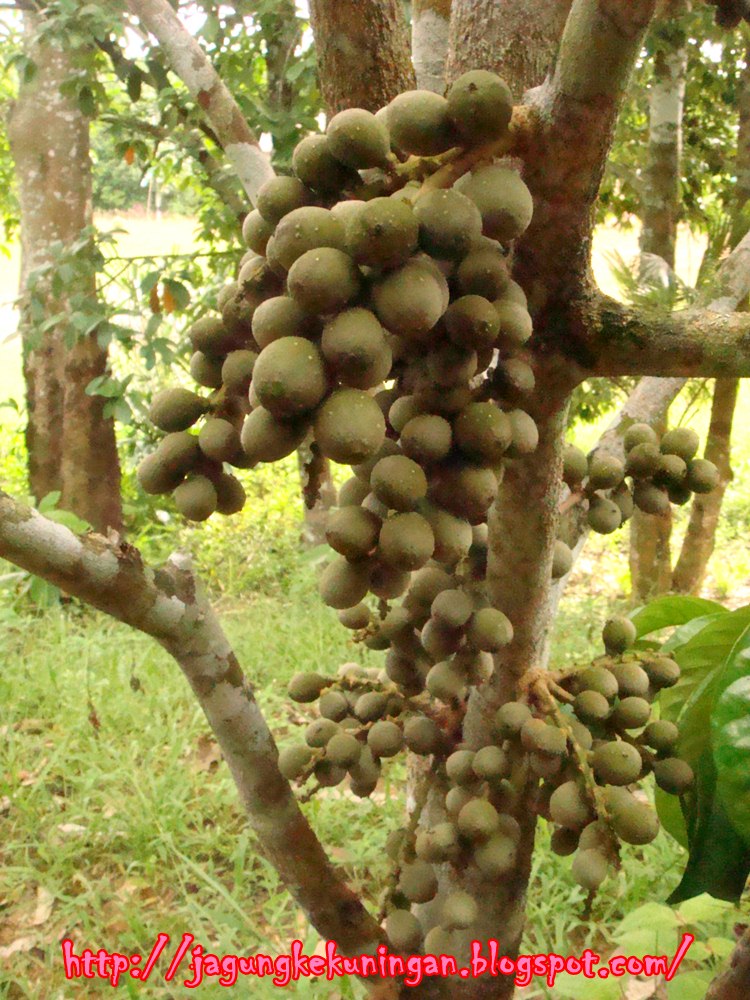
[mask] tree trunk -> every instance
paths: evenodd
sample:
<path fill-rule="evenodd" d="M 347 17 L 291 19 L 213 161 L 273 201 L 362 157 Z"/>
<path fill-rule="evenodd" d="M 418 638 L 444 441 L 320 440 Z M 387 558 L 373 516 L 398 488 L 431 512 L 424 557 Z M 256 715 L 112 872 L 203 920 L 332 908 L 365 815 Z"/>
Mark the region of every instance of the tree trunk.
<path fill-rule="evenodd" d="M 641 253 L 658 255 L 674 270 L 677 227 L 680 208 L 680 177 L 682 153 L 682 131 L 687 63 L 687 37 L 680 19 L 688 7 L 686 0 L 666 0 L 661 11 L 661 19 L 655 29 L 654 77 L 649 96 L 649 136 L 642 202 L 642 226 L 640 245 Z M 672 580 L 671 537 L 673 520 L 671 510 L 663 516 L 648 515 L 636 509 L 630 524 L 630 569 L 633 598 L 641 604 L 670 590 Z M 652 426 L 661 434 L 666 428 L 667 408 Z"/>
<path fill-rule="evenodd" d="M 669 592 L 672 580 L 671 571 L 671 545 L 672 519 L 671 510 L 662 515 L 648 515 L 636 509 L 630 521 L 629 554 L 629 564 L 631 580 L 631 599 L 638 605 L 643 604 L 662 594 Z"/>
<path fill-rule="evenodd" d="M 445 92 L 445 72 L 448 47 L 451 10 L 451 0 L 412 0 L 412 54 L 417 86 L 441 94 Z"/>
<path fill-rule="evenodd" d="M 349 107 L 359 107 L 375 112 L 385 105 L 396 95 L 415 86 L 414 72 L 411 62 L 408 32 L 400 0 L 310 0 L 310 12 L 323 96 L 330 115 Z"/>
<path fill-rule="evenodd" d="M 737 379 L 717 379 L 714 388 L 711 418 L 705 456 L 718 466 L 720 479 L 718 488 L 710 494 L 696 496 L 693 501 L 688 528 L 681 552 L 673 573 L 673 589 L 685 593 L 697 593 L 701 588 L 715 543 L 715 535 L 726 489 L 732 478 L 731 461 L 731 436 L 739 386 Z M 747 237 L 748 229 L 747 203 L 750 196 L 750 70 L 746 64 L 738 89 L 739 123 L 735 169 L 737 177 L 734 193 L 734 208 L 731 238 L 733 246 Z"/>
<path fill-rule="evenodd" d="M 729 968 L 712 982 L 706 995 L 706 1000 L 745 1000 L 750 994 L 750 928 L 748 928 L 737 945 L 731 957 Z"/>
<path fill-rule="evenodd" d="M 61 506 L 79 515 L 99 530 L 121 527 L 120 472 L 112 420 L 103 418 L 104 398 L 85 394 L 90 381 L 106 372 L 107 356 L 93 335 L 80 337 L 72 347 L 65 346 L 66 321 L 42 333 L 26 302 L 22 322 L 28 422 L 26 435 L 31 489 L 37 500 L 54 491 L 61 492 Z M 65 246 L 80 238 L 82 231 L 92 223 L 89 123 L 73 98 L 61 94 L 60 86 L 74 74 L 73 54 L 63 49 L 33 43 L 34 20 L 27 14 L 26 27 L 27 48 L 37 70 L 31 81 L 22 84 L 10 116 L 8 132 L 18 180 L 21 215 L 21 290 L 28 301 L 30 273 L 51 260 L 50 247 L 56 242 Z M 68 281 L 70 297 L 52 296 L 47 279 L 36 285 L 35 296 L 44 298 L 44 317 L 70 312 L 70 298 L 76 294 L 97 294 L 92 276 Z"/>
<path fill-rule="evenodd" d="M 636 604 L 642 604 L 671 589 L 671 536 L 673 519 L 671 508 L 663 515 L 645 514 L 636 507 L 629 523 L 629 562 L 631 581 L 631 595 Z M 660 436 L 666 431 L 667 416 L 670 405 L 674 398 L 670 389 L 663 396 L 663 407 L 657 412 L 652 412 L 649 423 Z"/>
<path fill-rule="evenodd" d="M 716 531 L 726 489 L 732 479 L 731 458 L 731 434 L 739 387 L 738 379 L 717 379 L 715 384 L 710 424 L 704 456 L 719 468 L 719 486 L 709 495 L 695 495 L 686 536 L 673 575 L 672 587 L 676 592 L 695 594 L 699 592 L 706 573 L 708 562 L 714 550 Z"/>
<path fill-rule="evenodd" d="M 642 228 L 640 244 L 642 252 L 659 255 L 674 270 L 677 227 L 680 210 L 680 179 L 682 152 L 682 131 L 687 63 L 687 34 L 680 20 L 689 7 L 685 0 L 667 0 L 662 11 L 662 18 L 655 30 L 654 76 L 649 99 L 649 135 L 642 201 Z"/>
<path fill-rule="evenodd" d="M 731 243 L 734 247 L 748 230 L 748 201 L 750 201 L 750 45 L 745 55 L 746 65 L 737 97 L 739 119 L 737 156 L 735 169 L 737 178 L 734 193 L 735 207 Z"/>
<path fill-rule="evenodd" d="M 448 58 L 447 75 L 449 81 L 468 69 L 480 68 L 495 71 L 507 81 L 518 103 L 527 89 L 540 85 L 550 71 L 572 0 L 541 0 L 532 4 L 521 0 L 454 0 L 451 27 L 451 41 Z"/>

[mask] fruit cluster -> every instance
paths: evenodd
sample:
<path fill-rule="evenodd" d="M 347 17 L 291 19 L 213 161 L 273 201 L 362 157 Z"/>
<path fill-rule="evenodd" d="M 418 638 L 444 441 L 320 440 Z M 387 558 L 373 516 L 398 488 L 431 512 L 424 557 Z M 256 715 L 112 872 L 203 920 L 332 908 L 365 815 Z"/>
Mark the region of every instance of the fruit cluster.
<path fill-rule="evenodd" d="M 409 828 L 393 831 L 386 846 L 398 874 L 387 896 L 388 934 L 396 949 L 451 952 L 450 934 L 476 921 L 476 903 L 463 891 L 446 897 L 440 922 L 422 942 L 421 924 L 410 906 L 431 901 L 437 893 L 440 866 L 450 865 L 458 872 L 473 870 L 482 881 L 500 883 L 514 871 L 522 831 L 519 821 L 520 796 L 532 786 L 534 810 L 553 825 L 552 848 L 560 856 L 574 855 L 572 877 L 593 893 L 619 863 L 620 844 L 644 845 L 654 840 L 659 828 L 656 812 L 636 786 L 652 773 L 659 788 L 675 796 L 688 792 L 694 780 L 691 768 L 675 754 L 679 731 L 673 723 L 653 716 L 654 702 L 660 691 L 677 683 L 681 674 L 677 662 L 665 656 L 632 648 L 637 633 L 629 618 L 610 618 L 603 630 L 605 654 L 584 668 L 561 674 L 536 673 L 524 684 L 524 698 L 506 703 L 495 714 L 491 741 L 477 749 L 464 745 L 425 691 L 392 680 L 392 672 L 344 664 L 336 678 L 311 673 L 295 675 L 289 686 L 290 697 L 300 703 L 318 702 L 319 717 L 307 727 L 304 743 L 285 748 L 279 756 L 284 776 L 302 783 L 313 775 L 321 787 L 341 784 L 349 774 L 352 793 L 363 798 L 374 791 L 384 763 L 406 749 L 423 756 L 432 755 L 437 789 L 443 788 L 443 820 L 432 826 L 420 825 L 418 809 Z M 447 588 L 434 596 L 439 609 L 461 603 Z M 433 697 L 456 706 L 460 691 L 428 691 Z"/>
<path fill-rule="evenodd" d="M 459 78 L 446 97 L 418 90 L 400 95 L 377 116 L 356 108 L 339 113 L 330 122 L 326 133 L 301 140 L 293 157 L 295 176 L 278 176 L 264 185 L 242 231 L 249 246 L 236 282 L 220 293 L 220 316 L 203 318 L 188 332 L 194 351 L 190 367 L 197 383 L 214 392 L 207 396 L 178 387 L 163 390 L 153 401 L 150 418 L 167 435 L 138 469 L 142 488 L 151 493 L 172 492 L 177 509 L 189 519 L 203 520 L 216 511 L 229 514 L 242 506 L 241 486 L 223 465 L 245 468 L 286 457 L 311 433 L 318 450 L 331 460 L 354 466 L 357 477 L 342 490 L 341 513 L 331 531 L 343 560 L 332 573 L 334 591 L 361 591 L 366 574 L 362 560 L 376 549 L 382 576 L 418 569 L 444 543 L 464 552 L 471 543 L 471 524 L 481 523 L 495 495 L 503 460 L 533 451 L 537 432 L 531 418 L 516 406 L 534 385 L 533 372 L 519 350 L 533 331 L 524 293 L 508 274 L 504 248 L 528 226 L 532 211 L 531 196 L 517 171 L 483 160 L 448 188 L 430 185 L 438 171 L 469 146 L 503 140 L 513 107 L 507 87 L 494 73 L 474 72 Z M 188 430 L 205 417 L 197 436 Z M 502 395 L 502 407 L 488 400 Z"/>
<path fill-rule="evenodd" d="M 241 510 L 245 492 L 224 464 L 242 469 L 283 459 L 309 438 L 319 454 L 353 469 L 327 522 L 327 541 L 336 554 L 319 580 L 321 596 L 360 643 L 386 654 L 383 670 L 345 664 L 335 678 L 304 672 L 289 684 L 292 700 L 318 706 L 303 742 L 281 751 L 278 764 L 287 779 L 334 787 L 349 777 L 352 794 L 371 796 L 385 762 L 403 750 L 431 758 L 445 790 L 444 822 L 426 829 L 416 809 L 409 827 L 388 840 L 397 871 L 387 899 L 389 937 L 397 948 L 433 950 L 476 920 L 476 903 L 464 892 L 449 895 L 439 924 L 425 939 L 410 906 L 430 901 L 437 892 L 436 865 L 472 866 L 482 879 L 500 881 L 514 869 L 524 795 L 537 784 L 536 809 L 556 824 L 552 843 L 561 854 L 578 851 L 573 869 L 581 884 L 594 890 L 616 859 L 617 842 L 645 843 L 656 834 L 656 815 L 627 789 L 653 770 L 661 787 L 680 793 L 690 782 L 689 770 L 670 754 L 677 734 L 667 722 L 651 721 L 651 701 L 660 688 L 676 681 L 675 663 L 631 652 L 631 623 L 614 620 L 605 629 L 606 657 L 571 678 L 538 677 L 498 711 L 491 743 L 477 747 L 463 744 L 462 721 L 469 692 L 491 674 L 495 656 L 513 640 L 513 624 L 486 596 L 488 513 L 498 495 L 508 463 L 530 460 L 538 445 L 538 427 L 524 407 L 536 385 L 526 345 L 533 331 L 524 291 L 509 277 L 508 247 L 532 221 L 532 198 L 518 171 L 494 162 L 508 136 L 513 110 L 509 89 L 497 75 L 477 70 L 459 78 L 445 97 L 417 90 L 402 94 L 376 115 L 356 108 L 333 116 L 325 134 L 303 138 L 293 156 L 294 176 L 274 178 L 263 187 L 243 229 L 248 246 L 237 280 L 219 297 L 220 316 L 203 318 L 190 331 L 193 377 L 210 395 L 172 387 L 154 398 L 150 416 L 166 436 L 138 470 L 147 492 L 172 492 L 178 510 L 193 521 Z M 564 479 L 595 531 L 612 531 L 631 515 L 634 504 L 653 512 L 715 486 L 716 469 L 695 457 L 698 439 L 682 428 L 658 439 L 650 428 L 635 424 L 626 431 L 626 461 L 566 449 Z M 573 558 L 562 539 L 557 543 L 553 576 L 565 575 Z M 189 429 L 204 417 L 197 436 Z"/>
<path fill-rule="evenodd" d="M 587 502 L 587 524 L 596 533 L 609 534 L 621 527 L 632 515 L 635 507 L 648 514 L 663 515 L 671 509 L 671 505 L 685 505 L 694 494 L 711 493 L 719 483 L 719 471 L 712 462 L 697 457 L 699 438 L 695 431 L 686 427 L 673 428 L 660 437 L 649 424 L 633 422 L 625 431 L 623 438 L 625 461 L 605 450 L 597 450 L 588 456 L 571 444 L 566 446 L 563 457 L 563 478 L 573 496 Z M 572 567 L 572 553 L 565 540 L 559 537 L 555 546 L 552 575 L 555 580 L 566 575 Z"/>

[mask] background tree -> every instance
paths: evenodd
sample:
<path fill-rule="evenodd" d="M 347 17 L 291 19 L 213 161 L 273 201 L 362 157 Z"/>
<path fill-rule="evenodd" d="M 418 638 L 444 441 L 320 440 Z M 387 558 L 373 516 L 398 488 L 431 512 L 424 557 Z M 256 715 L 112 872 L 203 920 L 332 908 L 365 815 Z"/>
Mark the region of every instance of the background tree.
<path fill-rule="evenodd" d="M 59 492 L 64 506 L 101 530 L 122 526 L 119 486 L 120 473 L 112 419 L 103 417 L 104 399 L 85 392 L 91 381 L 104 375 L 107 367 L 107 350 L 97 342 L 95 322 L 80 307 L 96 294 L 94 269 L 85 256 L 92 220 L 89 121 L 71 85 L 78 85 L 81 73 L 85 78 L 87 54 L 82 49 L 61 50 L 39 35 L 39 18 L 25 14 L 26 79 L 20 88 L 7 130 L 19 181 L 21 236 L 23 251 L 21 282 L 26 297 L 24 337 L 28 414 L 27 440 L 31 489 L 39 501 L 49 493 Z M 67 281 L 60 273 L 39 275 L 39 267 L 78 244 L 78 258 L 67 264 Z"/>

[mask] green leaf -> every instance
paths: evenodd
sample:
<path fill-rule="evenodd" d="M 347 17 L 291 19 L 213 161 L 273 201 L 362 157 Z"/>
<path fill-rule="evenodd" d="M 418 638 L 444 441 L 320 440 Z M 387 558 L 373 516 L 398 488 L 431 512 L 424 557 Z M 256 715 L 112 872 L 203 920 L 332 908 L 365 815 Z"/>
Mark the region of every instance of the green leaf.
<path fill-rule="evenodd" d="M 96 116 L 97 106 L 93 91 L 89 86 L 82 86 L 78 92 L 78 104 L 81 111 L 86 117 L 93 118 Z"/>
<path fill-rule="evenodd" d="M 162 272 L 157 269 L 146 274 L 140 283 L 140 287 L 141 291 L 144 295 L 148 295 L 155 285 L 157 284 L 161 277 Z"/>
<path fill-rule="evenodd" d="M 717 771 L 717 791 L 736 830 L 750 847 L 750 640 L 747 646 L 738 652 L 731 669 L 745 669 L 746 674 L 729 685 L 719 698 L 712 720 L 712 731 L 714 750 L 714 759 Z"/>
<path fill-rule="evenodd" d="M 622 1000 L 623 994 L 623 986 L 629 979 L 616 977 L 588 979 L 582 976 L 574 976 L 563 972 L 555 981 L 554 990 L 554 996 L 568 998 L 572 1000 Z"/>
<path fill-rule="evenodd" d="M 91 530 L 91 526 L 83 519 L 71 512 L 63 510 L 55 510 L 48 513 L 47 517 L 51 520 L 68 528 L 75 533 L 80 534 L 85 532 Z"/>
<path fill-rule="evenodd" d="M 697 971 L 678 973 L 674 980 L 668 984 L 668 994 L 669 1000 L 704 1000 L 708 988 L 713 978 L 711 972 Z"/>
<path fill-rule="evenodd" d="M 719 958 L 723 960 L 729 957 L 733 952 L 735 948 L 735 942 L 729 938 L 717 937 L 709 937 L 706 943 L 712 953 Z"/>
<path fill-rule="evenodd" d="M 656 785 L 655 792 L 655 803 L 660 822 L 665 831 L 675 839 L 679 845 L 688 850 L 689 842 L 687 827 L 680 803 L 678 798 L 665 792 Z"/>
<path fill-rule="evenodd" d="M 668 627 L 682 625 L 696 618 L 714 613 L 727 612 L 726 608 L 716 602 L 697 597 L 682 595 L 672 595 L 659 598 L 632 613 L 630 617 L 636 626 L 638 638 Z"/>
<path fill-rule="evenodd" d="M 190 294 L 186 286 L 182 283 L 174 279 L 166 278 L 163 283 L 165 288 L 169 290 L 174 300 L 177 309 L 184 309 L 190 304 Z"/>
<path fill-rule="evenodd" d="M 29 596 L 34 603 L 43 608 L 49 608 L 59 604 L 61 593 L 59 589 L 42 578 L 35 576 L 31 576 L 29 586 Z"/>
<path fill-rule="evenodd" d="M 662 647 L 662 651 L 672 656 L 680 666 L 682 674 L 680 681 L 676 686 L 663 692 L 659 700 L 663 717 L 676 721 L 698 689 L 711 678 L 715 679 L 742 631 L 750 625 L 750 607 L 744 607 L 735 611 L 710 615 L 686 624 Z"/>
<path fill-rule="evenodd" d="M 61 491 L 51 491 L 40 500 L 37 506 L 38 512 L 46 514 L 55 509 L 61 498 Z"/>
<path fill-rule="evenodd" d="M 672 908 L 660 903 L 649 902 L 639 907 L 630 913 L 620 922 L 616 933 L 616 937 L 619 946 L 621 936 L 637 930 L 641 930 L 647 925 L 650 930 L 663 936 L 669 933 L 674 937 L 673 933 L 679 925 L 679 920 Z"/>
<path fill-rule="evenodd" d="M 743 890 L 750 867 L 750 844 L 734 826 L 734 814 L 743 808 L 732 800 L 738 795 L 737 776 L 727 777 L 726 761 L 720 774 L 714 756 L 714 716 L 723 693 L 737 680 L 750 672 L 750 608 L 708 616 L 702 629 L 670 650 L 684 673 L 677 687 L 663 693 L 662 714 L 677 721 L 680 731 L 677 753 L 693 767 L 696 778 L 695 786 L 680 800 L 688 836 L 690 855 L 684 877 L 670 901 L 677 902 L 705 892 L 722 899 L 737 901 Z M 735 719 L 737 707 L 734 702 L 725 721 L 731 724 Z M 739 786 L 745 796 L 748 783 L 740 780 Z M 728 760 L 737 763 L 732 750 Z"/>
<path fill-rule="evenodd" d="M 744 889 L 750 869 L 750 851 L 744 841 L 734 829 L 716 792 L 716 772 L 709 748 L 694 767 L 697 782 L 690 795 L 683 797 L 683 807 L 686 811 L 690 844 L 690 855 L 683 879 L 668 901 L 673 905 L 706 893 L 723 900 L 738 902 Z"/>
<path fill-rule="evenodd" d="M 687 924 L 694 925 L 705 922 L 717 922 L 723 920 L 734 908 L 729 902 L 716 899 L 707 894 L 702 894 L 682 903 L 677 911 L 679 918 Z"/>
<path fill-rule="evenodd" d="M 145 335 L 147 339 L 153 336 L 161 324 L 163 316 L 157 313 L 150 317 L 146 326 Z"/>
<path fill-rule="evenodd" d="M 142 73 L 136 66 L 128 73 L 126 89 L 129 97 L 132 102 L 136 102 L 140 99 L 142 84 Z"/>

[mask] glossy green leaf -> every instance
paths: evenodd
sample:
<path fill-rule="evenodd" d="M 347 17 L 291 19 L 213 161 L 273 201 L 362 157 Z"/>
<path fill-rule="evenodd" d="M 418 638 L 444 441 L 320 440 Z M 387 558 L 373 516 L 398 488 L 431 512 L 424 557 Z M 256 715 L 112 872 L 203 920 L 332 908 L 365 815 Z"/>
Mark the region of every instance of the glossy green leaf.
<path fill-rule="evenodd" d="M 663 717 L 675 721 L 687 708 L 689 702 L 704 685 L 712 688 L 715 698 L 720 692 L 711 686 L 719 680 L 723 666 L 742 632 L 750 626 L 750 607 L 744 607 L 733 612 L 718 613 L 694 620 L 684 626 L 662 647 L 662 651 L 673 657 L 680 665 L 682 675 L 678 685 L 661 693 L 659 701 Z"/>
<path fill-rule="evenodd" d="M 655 790 L 655 803 L 660 822 L 665 831 L 671 835 L 684 849 L 689 850 L 689 841 L 687 827 L 680 803 L 678 798 L 663 791 L 657 786 Z"/>
<path fill-rule="evenodd" d="M 737 777 L 726 777 L 726 761 L 720 774 L 714 756 L 714 716 L 723 693 L 739 678 L 750 673 L 750 607 L 735 611 L 709 615 L 682 626 L 680 640 L 665 644 L 682 669 L 683 675 L 678 685 L 663 694 L 660 701 L 663 716 L 675 720 L 680 728 L 679 755 L 690 764 L 696 775 L 696 784 L 680 801 L 690 853 L 688 864 L 682 881 L 672 897 L 672 903 L 706 892 L 721 899 L 736 901 L 742 892 L 750 867 L 749 845 L 734 824 L 734 814 L 743 808 L 727 799 L 737 797 Z M 658 794 L 657 803 L 666 829 L 684 844 L 684 834 L 676 818 L 674 807 Z M 724 791 L 724 781 L 735 782 L 733 794 Z M 702 627 L 695 629 L 695 622 L 701 622 Z M 734 762 L 732 752 L 724 750 Z"/>
<path fill-rule="evenodd" d="M 682 798 L 689 833 L 690 855 L 682 881 L 668 901 L 674 905 L 706 892 L 717 898 L 737 902 L 742 894 L 750 869 L 750 851 L 742 837 L 735 830 L 716 791 L 716 773 L 710 746 L 694 767 L 697 782 L 691 793 Z"/>
<path fill-rule="evenodd" d="M 712 732 L 717 779 L 717 791 L 735 828 L 750 847 L 750 643 L 735 657 L 734 670 L 745 668 L 746 673 L 728 686 L 719 698 L 712 720 Z"/>
<path fill-rule="evenodd" d="M 702 598 L 685 595 L 671 595 L 661 597 L 638 609 L 629 616 L 636 626 L 638 638 L 668 627 L 682 625 L 694 619 L 714 613 L 727 612 L 725 608 L 716 602 Z"/>

